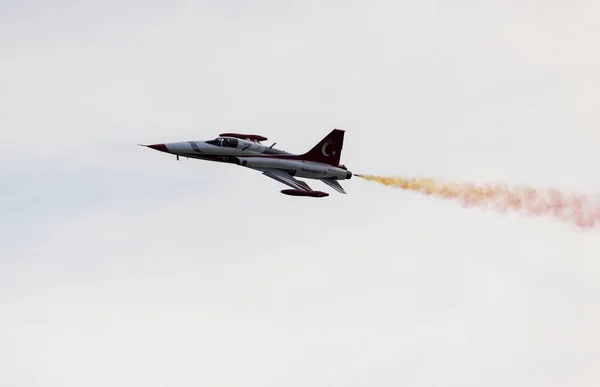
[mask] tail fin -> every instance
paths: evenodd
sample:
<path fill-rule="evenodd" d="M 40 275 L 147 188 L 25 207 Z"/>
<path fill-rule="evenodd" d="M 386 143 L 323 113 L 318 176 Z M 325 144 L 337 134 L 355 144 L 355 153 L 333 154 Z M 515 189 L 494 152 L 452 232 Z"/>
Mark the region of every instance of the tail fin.
<path fill-rule="evenodd" d="M 342 152 L 345 130 L 334 129 L 316 145 L 309 151 L 302 156 L 305 160 L 319 162 L 337 166 L 340 164 L 341 152 Z"/>

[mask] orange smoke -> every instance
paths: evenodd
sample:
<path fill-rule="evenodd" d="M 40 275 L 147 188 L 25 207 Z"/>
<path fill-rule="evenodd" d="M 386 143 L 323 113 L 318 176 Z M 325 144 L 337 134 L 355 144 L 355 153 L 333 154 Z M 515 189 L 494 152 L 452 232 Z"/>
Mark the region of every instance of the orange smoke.
<path fill-rule="evenodd" d="M 432 179 L 419 178 L 383 177 L 372 175 L 356 175 L 366 180 L 377 182 L 386 185 L 446 199 L 452 199 L 458 201 L 465 207 L 472 207 L 487 208 L 502 212 L 514 211 L 529 216 L 550 216 L 559 220 L 571 223 L 581 228 L 592 228 L 600 225 L 600 201 L 598 197 L 593 198 L 588 195 L 580 194 L 568 194 L 552 188 L 540 189 L 518 186 L 509 187 L 505 184 L 489 184 L 479 185 L 463 182 L 444 182 Z"/>

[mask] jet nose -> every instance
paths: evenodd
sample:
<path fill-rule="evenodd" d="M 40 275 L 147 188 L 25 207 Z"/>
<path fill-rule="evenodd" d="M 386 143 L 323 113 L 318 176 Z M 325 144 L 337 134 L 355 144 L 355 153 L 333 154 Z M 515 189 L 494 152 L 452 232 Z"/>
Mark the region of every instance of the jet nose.
<path fill-rule="evenodd" d="M 147 145 L 147 147 L 160 151 L 164 152 L 168 152 L 168 149 L 166 145 L 164 144 L 154 144 L 152 145 Z"/>

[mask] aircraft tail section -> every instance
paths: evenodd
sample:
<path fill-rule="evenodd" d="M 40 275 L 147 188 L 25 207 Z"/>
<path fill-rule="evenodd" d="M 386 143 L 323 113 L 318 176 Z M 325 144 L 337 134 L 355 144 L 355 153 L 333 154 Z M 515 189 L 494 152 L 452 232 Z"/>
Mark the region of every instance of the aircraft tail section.
<path fill-rule="evenodd" d="M 338 166 L 340 163 L 341 154 L 343 145 L 345 130 L 334 129 L 316 145 L 309 151 L 302 156 L 305 160 L 318 162 Z"/>

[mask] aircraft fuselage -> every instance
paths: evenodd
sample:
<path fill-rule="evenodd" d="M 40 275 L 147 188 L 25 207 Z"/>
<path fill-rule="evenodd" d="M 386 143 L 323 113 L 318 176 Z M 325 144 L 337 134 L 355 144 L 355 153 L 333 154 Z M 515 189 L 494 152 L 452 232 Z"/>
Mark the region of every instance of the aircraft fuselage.
<path fill-rule="evenodd" d="M 350 179 L 353 174 L 343 167 L 311 161 L 303 160 L 297 155 L 273 148 L 243 140 L 226 138 L 226 140 L 236 140 L 231 142 L 231 146 L 221 146 L 202 141 L 191 141 L 167 143 L 154 146 L 155 149 L 178 156 L 233 164 L 257 170 L 267 169 L 281 169 L 297 177 L 313 179 L 334 179 L 339 180 Z"/>

